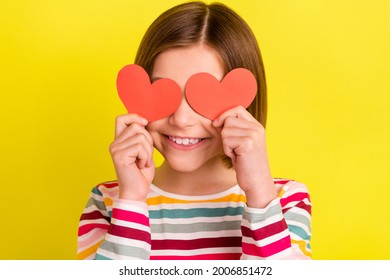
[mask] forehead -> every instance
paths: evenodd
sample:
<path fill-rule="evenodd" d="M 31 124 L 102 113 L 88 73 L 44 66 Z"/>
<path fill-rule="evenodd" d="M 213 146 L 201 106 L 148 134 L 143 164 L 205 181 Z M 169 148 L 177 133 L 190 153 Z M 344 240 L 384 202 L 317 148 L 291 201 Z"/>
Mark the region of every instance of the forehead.
<path fill-rule="evenodd" d="M 158 55 L 155 61 L 152 73 L 151 72 L 152 79 L 161 78 L 169 78 L 174 80 L 180 85 L 184 83 L 193 75 L 197 73 L 204 72 L 210 73 L 219 80 L 222 80 L 224 73 L 224 69 L 222 61 L 215 50 L 205 45 L 196 45 L 188 47 L 170 49 Z"/>

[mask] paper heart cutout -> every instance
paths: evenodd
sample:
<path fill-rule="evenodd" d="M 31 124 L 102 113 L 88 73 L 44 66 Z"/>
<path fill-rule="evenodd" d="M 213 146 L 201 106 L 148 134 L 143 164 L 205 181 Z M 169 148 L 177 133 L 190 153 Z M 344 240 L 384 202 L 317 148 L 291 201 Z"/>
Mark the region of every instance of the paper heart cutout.
<path fill-rule="evenodd" d="M 257 82 L 252 72 L 244 68 L 235 68 L 226 75 L 220 83 L 213 75 L 206 73 L 199 73 L 191 76 L 186 85 L 186 98 L 191 107 L 200 114 L 211 120 L 216 119 L 220 114 L 229 109 L 240 105 L 246 108 L 251 104 L 255 97 L 257 92 Z"/>
<path fill-rule="evenodd" d="M 129 113 L 135 113 L 145 118 L 150 122 L 167 117 L 176 111 L 181 102 L 182 96 L 181 90 L 177 83 L 170 79 L 164 78 L 158 80 L 151 84 L 148 74 L 141 66 L 134 64 L 123 66 L 118 74 L 116 83 L 119 96 Z"/>

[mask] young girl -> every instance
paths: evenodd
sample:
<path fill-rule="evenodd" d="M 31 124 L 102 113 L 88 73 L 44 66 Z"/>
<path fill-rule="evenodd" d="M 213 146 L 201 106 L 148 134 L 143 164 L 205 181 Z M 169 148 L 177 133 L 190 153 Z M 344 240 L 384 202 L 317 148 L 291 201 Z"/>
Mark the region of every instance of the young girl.
<path fill-rule="evenodd" d="M 135 62 L 146 70 L 152 81 L 162 78 L 172 79 L 181 87 L 183 98 L 177 110 L 169 117 L 151 122 L 136 114 L 129 114 L 116 117 L 115 139 L 109 147 L 118 181 L 103 183 L 93 189 L 88 203 L 80 219 L 78 245 L 78 259 L 310 259 L 311 215 L 311 205 L 306 186 L 295 181 L 272 179 L 268 162 L 264 129 L 266 121 L 266 90 L 264 69 L 259 49 L 255 37 L 245 22 L 232 10 L 221 4 L 207 5 L 201 2 L 191 2 L 174 7 L 157 18 L 147 31 L 139 47 Z M 245 68 L 250 70 L 257 79 L 258 91 L 256 98 L 247 110 L 239 106 L 227 110 L 212 121 L 194 111 L 187 102 L 184 95 L 186 82 L 195 73 L 206 72 L 221 80 L 233 68 Z M 152 156 L 155 147 L 165 159 L 160 168 L 155 168 Z"/>

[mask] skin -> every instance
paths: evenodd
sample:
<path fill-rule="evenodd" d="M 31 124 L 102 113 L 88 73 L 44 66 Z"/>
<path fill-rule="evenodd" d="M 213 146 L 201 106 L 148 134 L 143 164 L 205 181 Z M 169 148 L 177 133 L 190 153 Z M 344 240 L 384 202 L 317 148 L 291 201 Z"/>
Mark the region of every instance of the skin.
<path fill-rule="evenodd" d="M 223 64 L 214 50 L 204 45 L 195 45 L 190 47 L 173 49 L 161 53 L 156 59 L 151 77 L 152 81 L 162 78 L 169 78 L 173 80 L 181 87 L 183 94 L 183 99 L 176 112 L 166 118 L 149 123 L 143 118 L 134 114 L 121 115 L 116 119 L 115 138 L 110 146 L 110 150 L 119 184 L 119 199 L 145 201 L 151 182 L 168 192 L 184 195 L 204 195 L 216 193 L 226 190 L 238 183 L 247 196 L 247 206 L 255 208 L 265 208 L 276 196 L 276 192 L 270 172 L 267 153 L 264 127 L 242 107 L 236 107 L 226 111 L 213 121 L 201 116 L 190 107 L 185 98 L 184 91 L 186 83 L 193 74 L 201 72 L 206 72 L 215 76 L 218 80 L 222 80 L 224 75 Z M 176 145 L 168 136 L 185 138 L 202 139 L 199 143 L 190 146 Z M 152 156 L 154 146 L 164 156 L 165 161 L 159 168 L 155 168 Z M 221 158 L 224 153 L 233 161 L 233 168 L 229 169 L 225 167 Z"/>

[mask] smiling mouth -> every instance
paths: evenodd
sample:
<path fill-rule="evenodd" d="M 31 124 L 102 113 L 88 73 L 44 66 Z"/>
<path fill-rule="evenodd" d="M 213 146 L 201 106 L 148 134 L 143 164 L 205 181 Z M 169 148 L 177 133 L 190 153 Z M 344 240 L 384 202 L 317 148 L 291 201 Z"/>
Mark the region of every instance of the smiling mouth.
<path fill-rule="evenodd" d="M 204 138 L 185 138 L 170 136 L 168 136 L 169 140 L 170 140 L 175 143 L 179 145 L 189 146 L 190 145 L 194 145 L 204 140 Z"/>

